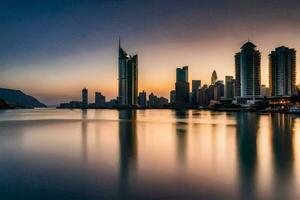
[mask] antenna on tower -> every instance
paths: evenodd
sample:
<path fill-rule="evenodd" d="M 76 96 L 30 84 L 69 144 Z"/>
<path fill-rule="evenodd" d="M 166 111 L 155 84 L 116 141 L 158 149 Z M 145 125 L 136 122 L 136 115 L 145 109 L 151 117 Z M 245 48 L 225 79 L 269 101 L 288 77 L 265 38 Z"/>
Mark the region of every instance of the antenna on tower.
<path fill-rule="evenodd" d="M 121 47 L 121 40 L 119 35 L 119 40 L 118 44 L 119 46 L 119 50 Z"/>

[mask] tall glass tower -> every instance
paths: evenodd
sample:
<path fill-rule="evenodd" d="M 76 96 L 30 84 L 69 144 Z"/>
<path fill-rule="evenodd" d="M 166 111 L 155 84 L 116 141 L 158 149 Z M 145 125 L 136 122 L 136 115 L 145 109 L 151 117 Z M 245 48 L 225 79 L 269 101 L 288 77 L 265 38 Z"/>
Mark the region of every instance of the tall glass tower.
<path fill-rule="evenodd" d="M 296 51 L 283 46 L 277 48 L 269 54 L 269 84 L 271 91 L 271 95 L 274 96 L 290 96 L 294 94 L 296 90 Z"/>
<path fill-rule="evenodd" d="M 120 40 L 119 41 L 119 55 L 118 72 L 119 70 L 118 79 L 119 82 L 118 87 L 118 104 L 122 106 L 128 106 L 137 105 L 138 89 L 138 55 L 129 56 L 121 47 Z"/>
<path fill-rule="evenodd" d="M 176 104 L 184 106 L 189 104 L 189 90 L 188 73 L 188 66 L 184 66 L 184 67 L 176 69 L 176 81 L 175 85 L 176 97 Z"/>
<path fill-rule="evenodd" d="M 211 77 L 211 85 L 214 85 L 217 81 L 218 77 L 217 79 L 217 74 L 215 70 L 214 70 Z"/>
<path fill-rule="evenodd" d="M 83 90 L 82 88 L 82 107 L 83 109 L 87 109 L 88 107 L 88 89 L 84 88 Z"/>
<path fill-rule="evenodd" d="M 236 53 L 235 58 L 235 62 L 236 68 L 235 66 L 236 74 L 236 95 L 239 96 L 243 97 L 258 96 L 260 95 L 261 75 L 261 56 L 260 51 L 256 50 L 256 46 L 252 43 L 250 42 L 246 42 L 241 48 L 241 52 Z"/>

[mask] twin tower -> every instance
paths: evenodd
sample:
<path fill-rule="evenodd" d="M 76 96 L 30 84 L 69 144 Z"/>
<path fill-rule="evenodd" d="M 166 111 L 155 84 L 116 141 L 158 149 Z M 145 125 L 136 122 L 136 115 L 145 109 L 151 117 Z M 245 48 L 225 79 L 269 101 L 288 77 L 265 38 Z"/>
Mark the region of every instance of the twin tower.
<path fill-rule="evenodd" d="M 132 55 L 134 56 L 129 55 L 121 48 L 121 44 L 119 39 L 119 48 L 118 69 L 118 102 L 119 106 L 130 107 L 136 105 L 137 105 L 138 87 L 138 55 Z"/>

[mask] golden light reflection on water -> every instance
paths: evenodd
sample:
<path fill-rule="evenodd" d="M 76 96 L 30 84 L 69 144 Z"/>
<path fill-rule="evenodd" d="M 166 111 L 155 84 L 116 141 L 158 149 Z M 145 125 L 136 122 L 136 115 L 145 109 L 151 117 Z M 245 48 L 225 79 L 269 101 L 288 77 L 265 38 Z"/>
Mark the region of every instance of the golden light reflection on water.
<path fill-rule="evenodd" d="M 22 158 L 20 162 L 24 162 L 42 170 L 50 166 L 61 172 L 67 170 L 74 171 L 73 179 L 77 181 L 79 174 L 84 174 L 84 178 L 77 184 L 90 185 L 85 189 L 97 195 L 99 191 L 109 197 L 121 196 L 134 197 L 178 197 L 203 198 L 208 196 L 215 198 L 235 198 L 242 199 L 245 195 L 252 199 L 298 198 L 300 193 L 296 190 L 300 185 L 300 147 L 300 118 L 291 115 L 281 114 L 231 113 L 223 113 L 193 110 L 185 111 L 159 110 L 140 110 L 136 111 L 120 110 L 90 110 L 86 111 L 76 110 L 15 110 L 17 111 L 0 112 L 0 132 L 1 142 L 0 149 Z M 3 160 L 10 158 L 0 154 Z M 70 178 L 65 174 L 63 178 Z"/>

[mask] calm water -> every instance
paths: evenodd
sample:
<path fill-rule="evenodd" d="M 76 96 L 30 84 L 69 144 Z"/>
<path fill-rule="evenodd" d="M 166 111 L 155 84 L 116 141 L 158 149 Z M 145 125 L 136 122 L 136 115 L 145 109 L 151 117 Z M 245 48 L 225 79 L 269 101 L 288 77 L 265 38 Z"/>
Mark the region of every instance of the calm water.
<path fill-rule="evenodd" d="M 0 111 L 0 199 L 31 199 L 68 199 L 72 200 L 81 199 L 235 199 L 300 199 L 300 119 L 293 115 L 275 114 L 233 113 L 218 113 L 192 110 L 188 111 L 156 110 L 123 111 L 109 110 L 11 110 L 9 111 Z"/>

